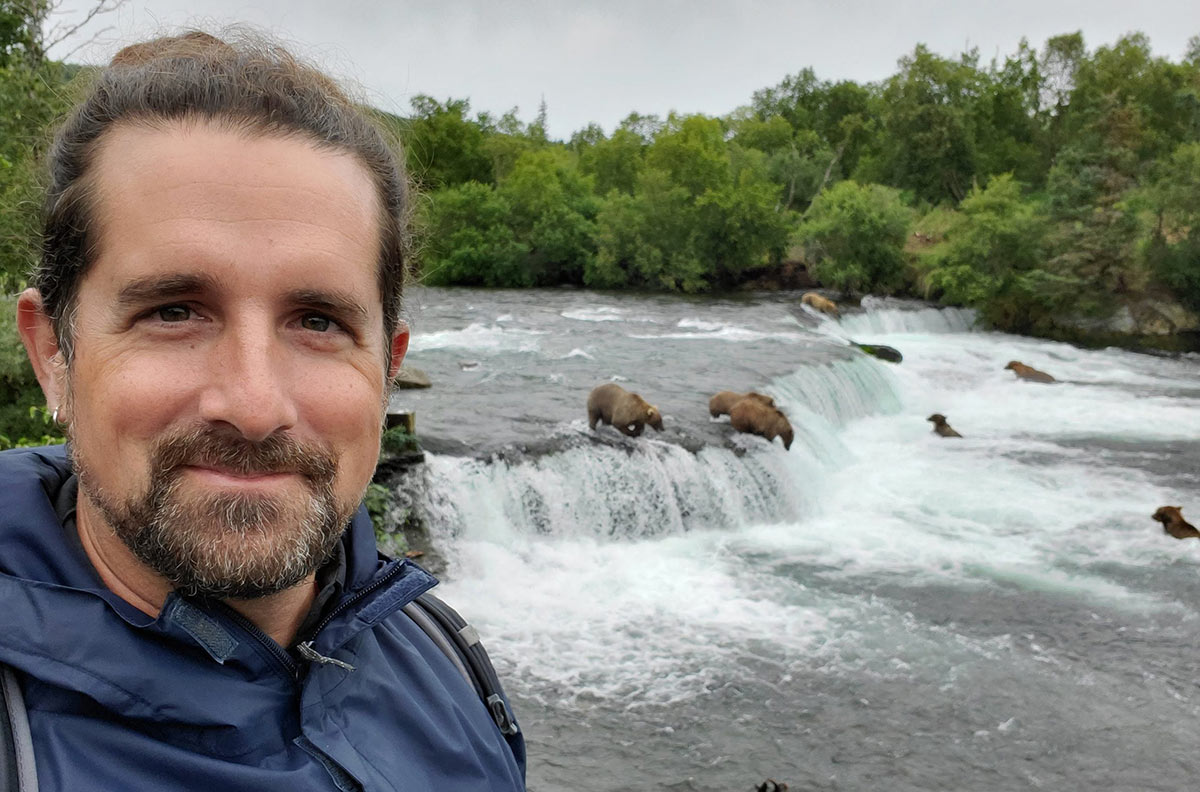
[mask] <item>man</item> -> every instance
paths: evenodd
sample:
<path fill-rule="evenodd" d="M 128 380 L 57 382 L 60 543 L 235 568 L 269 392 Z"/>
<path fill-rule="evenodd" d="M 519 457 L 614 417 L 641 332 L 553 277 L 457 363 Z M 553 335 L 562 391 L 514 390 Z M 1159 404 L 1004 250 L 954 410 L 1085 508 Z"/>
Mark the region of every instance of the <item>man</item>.
<path fill-rule="evenodd" d="M 100 76 L 59 132 L 51 152 L 43 257 L 31 288 L 18 299 L 18 327 L 50 408 L 68 436 L 68 447 L 0 454 L 0 655 L 23 695 L 40 789 L 53 790 L 507 790 L 523 788 L 524 751 L 519 734 L 502 735 L 473 688 L 433 639 L 400 609 L 436 582 L 416 565 L 379 558 L 361 499 L 375 467 L 389 386 L 407 349 L 408 331 L 399 317 L 405 262 L 406 180 L 381 135 L 331 81 L 268 42 L 225 42 L 196 32 L 126 48 Z"/>

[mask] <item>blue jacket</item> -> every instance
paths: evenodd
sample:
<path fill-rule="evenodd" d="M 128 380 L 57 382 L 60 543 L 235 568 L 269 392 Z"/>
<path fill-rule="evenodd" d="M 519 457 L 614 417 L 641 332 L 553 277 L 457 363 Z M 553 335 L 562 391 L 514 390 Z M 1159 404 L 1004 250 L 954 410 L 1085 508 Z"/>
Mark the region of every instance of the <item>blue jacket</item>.
<path fill-rule="evenodd" d="M 148 617 L 106 589 L 78 545 L 68 540 L 54 510 L 54 497 L 70 473 L 62 447 L 0 453 L 0 661 L 18 670 L 25 696 L 42 792 L 213 790 L 438 790 L 523 790 L 523 744 L 510 748 L 472 688 L 422 630 L 398 609 L 437 583 L 412 562 L 380 559 L 369 519 L 361 509 L 346 534 L 347 585 L 338 606 L 311 642 L 315 651 L 354 667 L 352 671 L 334 664 L 301 664 L 228 608 L 170 594 L 158 618 Z"/>

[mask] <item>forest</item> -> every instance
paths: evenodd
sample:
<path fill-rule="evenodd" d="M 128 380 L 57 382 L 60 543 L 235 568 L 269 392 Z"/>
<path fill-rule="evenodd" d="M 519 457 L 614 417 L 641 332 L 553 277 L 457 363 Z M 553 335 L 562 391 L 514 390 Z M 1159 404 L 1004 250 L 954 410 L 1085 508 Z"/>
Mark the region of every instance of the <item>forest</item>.
<path fill-rule="evenodd" d="M 847 294 L 902 294 L 977 308 L 989 326 L 1010 332 L 1054 336 L 1100 324 L 1121 308 L 1156 312 L 1177 330 L 1200 305 L 1200 39 L 1179 63 L 1153 55 L 1147 37 L 1136 33 L 1089 51 L 1080 33 L 1068 33 L 984 64 L 975 50 L 947 58 L 919 45 L 899 62 L 896 74 L 879 83 L 830 82 L 806 68 L 759 92 L 724 117 L 631 114 L 609 134 L 593 124 L 563 142 L 546 139 L 544 106 L 532 123 L 522 123 L 513 111 L 499 118 L 471 112 L 468 100 L 415 97 L 408 118 L 389 118 L 405 142 L 409 168 L 425 194 L 418 213 L 421 278 L 428 284 L 522 287 L 570 284 L 602 289 L 719 292 L 737 288 L 819 285 Z"/>
<path fill-rule="evenodd" d="M 415 96 L 406 115 L 374 111 L 402 145 L 416 192 L 414 277 L 425 284 L 524 288 L 558 286 L 694 293 L 821 286 L 850 299 L 868 293 L 906 295 L 974 309 L 995 330 L 1072 340 L 1105 339 L 1108 330 L 1136 337 L 1196 334 L 1200 307 L 1200 35 L 1178 61 L 1155 55 L 1140 32 L 1090 50 L 1080 32 L 1058 35 L 1036 47 L 1023 40 L 1012 55 L 984 62 L 976 50 L 943 56 L 918 43 L 889 78 L 872 84 L 826 80 L 804 67 L 722 116 L 631 113 L 610 132 L 592 124 L 562 141 L 547 137 L 545 104 L 528 123 L 514 109 L 501 116 L 472 112 L 469 99 Z M 87 70 L 46 57 L 44 2 L 0 4 L 0 287 L 9 296 L 21 289 L 37 255 L 40 153 Z M 40 395 L 16 340 L 11 305 L 0 312 L 0 445 L 37 438 L 46 429 Z"/>

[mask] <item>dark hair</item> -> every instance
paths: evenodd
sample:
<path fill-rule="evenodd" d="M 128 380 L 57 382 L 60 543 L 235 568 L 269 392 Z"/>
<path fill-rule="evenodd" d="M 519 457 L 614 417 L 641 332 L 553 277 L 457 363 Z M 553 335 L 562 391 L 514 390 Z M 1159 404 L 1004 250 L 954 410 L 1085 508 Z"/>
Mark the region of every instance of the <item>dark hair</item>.
<path fill-rule="evenodd" d="M 377 125 L 329 77 L 296 59 L 280 45 L 241 31 L 232 43 L 198 31 L 127 46 L 97 75 L 56 134 L 47 157 L 49 170 L 41 260 L 31 279 L 51 320 L 64 357 L 69 363 L 72 351 L 72 319 L 80 280 L 95 257 L 98 239 L 94 224 L 96 187 L 91 173 L 98 148 L 107 130 L 122 122 L 154 125 L 172 121 L 210 120 L 247 134 L 297 136 L 354 156 L 369 170 L 381 204 L 378 282 L 382 296 L 384 327 L 388 339 L 399 324 L 408 255 L 409 183 L 397 152 Z"/>

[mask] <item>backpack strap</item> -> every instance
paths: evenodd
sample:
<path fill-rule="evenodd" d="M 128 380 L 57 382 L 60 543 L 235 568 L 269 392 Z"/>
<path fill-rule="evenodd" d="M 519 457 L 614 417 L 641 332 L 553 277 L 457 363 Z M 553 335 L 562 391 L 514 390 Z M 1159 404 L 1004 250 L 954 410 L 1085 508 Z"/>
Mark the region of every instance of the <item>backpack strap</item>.
<path fill-rule="evenodd" d="M 37 792 L 38 784 L 31 737 L 27 715 L 19 683 L 14 672 L 7 665 L 0 666 L 0 695 L 3 699 L 3 705 L 0 709 L 0 757 L 0 789 L 4 792 Z"/>
<path fill-rule="evenodd" d="M 500 684 L 498 677 L 476 631 L 451 607 L 432 594 L 426 592 L 402 608 L 446 655 L 475 690 L 502 734 L 511 741 L 520 731 Z"/>

